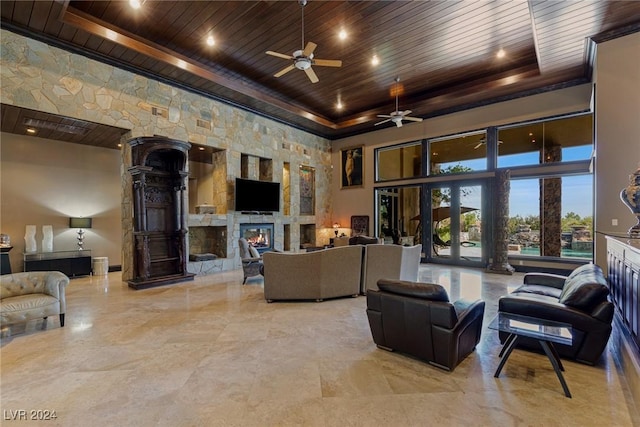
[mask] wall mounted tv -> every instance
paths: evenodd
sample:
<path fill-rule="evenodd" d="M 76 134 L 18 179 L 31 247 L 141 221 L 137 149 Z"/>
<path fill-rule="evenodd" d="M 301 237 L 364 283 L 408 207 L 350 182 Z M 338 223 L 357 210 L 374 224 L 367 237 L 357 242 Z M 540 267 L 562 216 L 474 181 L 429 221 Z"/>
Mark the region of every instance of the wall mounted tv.
<path fill-rule="evenodd" d="M 267 181 L 259 181 L 240 178 L 236 178 L 235 187 L 235 210 L 243 212 L 278 212 L 280 207 L 280 183 Z"/>

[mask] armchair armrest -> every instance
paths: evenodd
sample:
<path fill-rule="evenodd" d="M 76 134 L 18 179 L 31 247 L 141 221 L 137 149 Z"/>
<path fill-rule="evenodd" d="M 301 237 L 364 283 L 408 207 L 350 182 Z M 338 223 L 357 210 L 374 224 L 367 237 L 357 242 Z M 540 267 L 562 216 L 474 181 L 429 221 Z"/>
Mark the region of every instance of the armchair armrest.
<path fill-rule="evenodd" d="M 463 324 L 469 321 L 469 319 L 474 319 L 478 314 L 483 315 L 485 307 L 485 302 L 479 299 L 474 301 L 461 299 L 453 303 L 456 312 L 458 317 L 458 324 Z"/>
<path fill-rule="evenodd" d="M 563 289 L 567 277 L 560 275 L 548 273 L 528 273 L 524 275 L 523 284 L 534 284 L 539 285 L 550 286 L 559 289 Z"/>
<path fill-rule="evenodd" d="M 66 296 L 65 289 L 69 282 L 69 278 L 61 272 L 57 272 L 47 272 L 45 277 L 43 277 L 44 282 L 44 286 L 43 293 L 50 295 L 58 299 L 60 306 L 60 312 L 65 314 L 66 310 Z"/>

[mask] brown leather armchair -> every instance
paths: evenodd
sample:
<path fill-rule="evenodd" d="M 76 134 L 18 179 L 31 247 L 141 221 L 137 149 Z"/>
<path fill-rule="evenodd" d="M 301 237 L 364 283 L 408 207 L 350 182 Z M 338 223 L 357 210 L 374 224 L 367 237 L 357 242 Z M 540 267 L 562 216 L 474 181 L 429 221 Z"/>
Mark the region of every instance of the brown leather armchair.
<path fill-rule="evenodd" d="M 379 290 L 368 290 L 367 295 L 367 314 L 374 342 L 381 348 L 407 354 L 423 360 L 437 367 L 452 371 L 465 358 L 473 351 L 480 340 L 485 306 L 484 301 L 479 300 L 473 301 L 461 300 L 451 303 L 446 291 L 441 285 L 380 279 L 377 283 Z"/>

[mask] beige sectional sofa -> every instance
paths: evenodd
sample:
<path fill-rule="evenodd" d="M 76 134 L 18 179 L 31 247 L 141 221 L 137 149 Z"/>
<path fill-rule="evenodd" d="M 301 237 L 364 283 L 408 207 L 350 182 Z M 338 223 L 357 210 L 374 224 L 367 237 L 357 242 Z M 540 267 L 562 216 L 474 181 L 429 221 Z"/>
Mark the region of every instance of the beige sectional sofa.
<path fill-rule="evenodd" d="M 304 253 L 265 252 L 263 256 L 264 272 L 264 287 L 265 299 L 269 302 L 276 300 L 312 300 L 321 301 L 328 298 L 348 296 L 357 296 L 360 292 L 363 246 L 345 246 Z"/>
<path fill-rule="evenodd" d="M 69 278 L 63 273 L 56 271 L 45 271 L 41 272 L 27 272 L 17 273 L 0 276 L 0 325 L 4 326 L 24 322 L 35 319 L 39 319 L 54 315 L 59 315 L 60 325 L 64 327 L 64 319 L 66 308 L 65 289 L 69 282 Z"/>
<path fill-rule="evenodd" d="M 363 270 L 361 293 L 366 293 L 369 289 L 378 290 L 377 282 L 381 279 L 409 281 L 415 282 L 418 281 L 418 270 L 420 262 L 422 249 L 422 245 L 408 246 L 377 244 L 366 245 Z"/>
<path fill-rule="evenodd" d="M 377 281 L 381 279 L 417 281 L 422 245 L 407 247 L 395 245 L 370 244 L 368 245 L 351 245 L 304 253 L 289 253 L 267 252 L 263 254 L 264 272 L 264 287 L 265 299 L 269 302 L 276 300 L 312 300 L 321 301 L 325 299 L 346 296 L 356 296 L 370 289 L 377 289 Z"/>

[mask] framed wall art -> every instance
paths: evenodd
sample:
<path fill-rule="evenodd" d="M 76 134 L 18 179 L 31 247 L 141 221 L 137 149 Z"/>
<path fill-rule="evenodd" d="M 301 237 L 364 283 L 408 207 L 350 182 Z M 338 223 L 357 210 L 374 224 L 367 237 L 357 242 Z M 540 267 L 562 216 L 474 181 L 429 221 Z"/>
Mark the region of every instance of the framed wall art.
<path fill-rule="evenodd" d="M 362 216 L 351 216 L 351 225 L 352 235 L 358 236 L 362 235 L 369 236 L 369 216 L 364 215 Z"/>
<path fill-rule="evenodd" d="M 363 186 L 363 177 L 364 173 L 363 166 L 364 162 L 363 153 L 363 146 L 354 147 L 346 148 L 341 150 L 341 188 L 354 188 Z"/>

